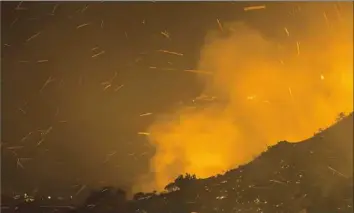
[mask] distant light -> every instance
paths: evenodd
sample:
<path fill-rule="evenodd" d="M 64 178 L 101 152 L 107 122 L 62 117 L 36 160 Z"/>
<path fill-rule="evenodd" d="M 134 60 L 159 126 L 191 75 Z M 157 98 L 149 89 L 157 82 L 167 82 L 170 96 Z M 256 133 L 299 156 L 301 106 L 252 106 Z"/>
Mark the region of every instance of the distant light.
<path fill-rule="evenodd" d="M 321 80 L 324 80 L 324 76 L 322 75 L 320 76 Z"/>
<path fill-rule="evenodd" d="M 249 97 L 248 95 L 247 100 L 253 100 L 257 97 L 254 95 L 250 96 Z"/>
<path fill-rule="evenodd" d="M 48 196 L 48 199 L 51 199 L 51 196 Z"/>

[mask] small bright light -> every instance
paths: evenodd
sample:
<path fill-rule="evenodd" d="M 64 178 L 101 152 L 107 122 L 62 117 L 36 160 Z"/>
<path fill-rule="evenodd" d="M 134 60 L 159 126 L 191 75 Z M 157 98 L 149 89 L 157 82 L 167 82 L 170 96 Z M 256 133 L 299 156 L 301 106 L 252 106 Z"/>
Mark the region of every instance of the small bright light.
<path fill-rule="evenodd" d="M 51 199 L 51 196 L 48 196 L 48 199 Z"/>
<path fill-rule="evenodd" d="M 250 96 L 248 96 L 247 99 L 249 100 L 253 100 L 257 97 L 254 95 Z"/>
<path fill-rule="evenodd" d="M 324 76 L 322 75 L 320 76 L 321 80 L 324 80 Z"/>

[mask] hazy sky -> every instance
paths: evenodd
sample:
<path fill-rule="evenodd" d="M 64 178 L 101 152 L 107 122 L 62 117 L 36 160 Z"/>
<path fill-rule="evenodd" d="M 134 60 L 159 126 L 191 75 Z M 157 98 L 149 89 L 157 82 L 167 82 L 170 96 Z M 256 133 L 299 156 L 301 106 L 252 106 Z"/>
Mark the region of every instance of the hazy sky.
<path fill-rule="evenodd" d="M 2 150 L 2 171 L 3 189 L 48 190 L 66 185 L 83 184 L 96 184 L 101 181 L 129 186 L 137 175 L 147 171 L 149 157 L 153 155 L 153 147 L 147 145 L 146 137 L 136 133 L 146 130 L 154 116 L 139 117 L 139 115 L 150 112 L 162 112 L 181 101 L 191 101 L 198 93 L 199 88 L 196 82 L 196 74 L 182 71 L 195 68 L 205 33 L 211 27 L 217 27 L 216 18 L 222 19 L 238 17 L 237 9 L 242 14 L 242 6 L 230 4 L 141 3 L 93 2 L 87 3 L 23 2 L 17 10 L 18 2 L 2 2 L 2 139 L 3 147 L 24 146 L 15 150 L 18 157 L 7 149 Z M 44 130 L 53 127 L 39 146 L 36 145 L 41 138 L 39 130 Z M 106 88 L 101 83 L 111 79 L 117 73 L 111 88 Z M 181 56 L 159 52 L 156 50 L 167 50 L 184 54 Z M 175 71 L 148 69 L 153 66 L 164 68 L 175 68 Z M 24 169 L 17 165 L 17 158 L 32 158 L 21 161 Z M 105 164 L 106 155 L 116 152 Z M 20 141 L 30 132 L 34 132 L 26 140 Z M 54 80 L 41 89 L 48 79 Z M 135 152 L 136 157 L 128 155 Z M 102 51 L 103 54 L 93 57 Z M 123 87 L 115 91 L 121 84 Z"/>
<path fill-rule="evenodd" d="M 186 71 L 197 70 L 208 57 L 200 57 L 209 50 L 204 46 L 207 34 L 212 30 L 223 31 L 224 23 L 232 23 L 240 21 L 255 29 L 267 40 L 281 41 L 285 36 L 284 27 L 290 25 L 294 36 L 306 38 L 303 33 L 310 24 L 304 26 L 301 17 L 289 18 L 292 14 L 298 12 L 298 6 L 294 3 L 266 3 L 266 9 L 245 12 L 243 7 L 260 4 L 246 3 L 152 3 L 94 2 L 86 3 L 24 2 L 20 4 L 13 2 L 2 2 L 2 30 L 1 34 L 2 44 L 2 113 L 2 187 L 7 193 L 14 190 L 27 191 L 37 190 L 45 194 L 53 191 L 66 193 L 71 191 L 75 193 L 83 186 L 95 186 L 110 185 L 122 187 L 129 190 L 138 179 L 149 171 L 149 161 L 155 153 L 155 148 L 141 132 L 146 132 L 159 115 L 172 113 L 180 106 L 189 104 L 204 91 L 207 80 L 201 80 L 200 76 L 205 75 Z M 216 64 L 216 70 L 221 68 L 211 59 L 211 64 Z M 222 80 L 216 83 L 230 85 Z"/>

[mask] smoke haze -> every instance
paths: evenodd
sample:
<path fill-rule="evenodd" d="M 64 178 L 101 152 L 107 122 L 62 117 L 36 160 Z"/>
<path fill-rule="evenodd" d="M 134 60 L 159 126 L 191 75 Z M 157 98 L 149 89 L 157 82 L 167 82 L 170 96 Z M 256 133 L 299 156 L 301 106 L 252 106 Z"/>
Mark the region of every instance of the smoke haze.
<path fill-rule="evenodd" d="M 281 27 L 276 36 L 265 35 L 256 27 L 244 22 L 222 23 L 222 28 L 216 28 L 207 34 L 200 55 L 198 70 L 212 73 L 212 75 L 199 74 L 201 82 L 205 84 L 205 89 L 197 101 L 207 103 L 202 106 L 193 107 L 185 106 L 178 108 L 170 115 L 161 115 L 148 130 L 150 143 L 156 147 L 156 152 L 150 163 L 150 174 L 144 176 L 136 187 L 140 190 L 161 190 L 168 182 L 172 181 L 179 175 L 185 173 L 195 174 L 200 178 L 205 178 L 249 162 L 270 146 L 282 140 L 297 142 L 310 137 L 320 128 L 325 128 L 332 124 L 340 112 L 351 112 L 353 108 L 353 24 L 352 3 L 341 3 L 340 7 L 334 4 L 307 4 L 303 5 L 291 14 L 298 20 Z M 279 20 L 273 27 L 284 24 Z M 302 28 L 295 27 L 301 23 Z"/>

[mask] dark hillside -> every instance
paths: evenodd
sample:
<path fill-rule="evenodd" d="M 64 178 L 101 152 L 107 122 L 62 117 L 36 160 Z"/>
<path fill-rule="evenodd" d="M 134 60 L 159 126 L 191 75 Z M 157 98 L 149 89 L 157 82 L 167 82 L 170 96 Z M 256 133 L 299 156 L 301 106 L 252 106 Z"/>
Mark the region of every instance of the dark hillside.
<path fill-rule="evenodd" d="M 230 213 L 234 212 L 265 213 L 353 213 L 353 113 L 327 129 L 318 133 L 311 138 L 299 143 L 281 142 L 269 149 L 251 162 L 223 174 L 205 179 L 198 179 L 193 175 L 188 174 L 179 177 L 172 183 L 166 186 L 166 192 L 160 194 L 154 193 L 139 193 L 135 195 L 133 200 L 127 201 L 125 192 L 110 187 L 92 193 L 81 208 L 69 212 L 78 213 Z M 16 212 L 32 212 L 29 206 L 22 211 Z M 49 212 L 39 210 L 37 206 L 36 212 Z M 5 212 L 14 212 L 9 210 L 1 209 Z"/>
<path fill-rule="evenodd" d="M 185 212 L 201 212 L 205 213 L 220 212 L 298 212 L 302 211 L 313 212 L 353 212 L 353 195 L 352 191 L 353 183 L 353 115 L 351 114 L 331 127 L 300 143 L 281 142 L 274 146 L 250 163 L 221 175 L 202 180 L 197 180 L 192 176 L 181 177 L 168 186 L 174 192 L 153 196 L 133 202 L 132 211 L 157 213 L 162 212 L 180 213 Z"/>

